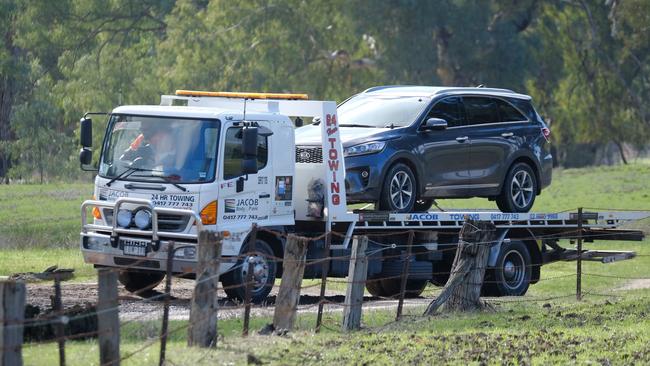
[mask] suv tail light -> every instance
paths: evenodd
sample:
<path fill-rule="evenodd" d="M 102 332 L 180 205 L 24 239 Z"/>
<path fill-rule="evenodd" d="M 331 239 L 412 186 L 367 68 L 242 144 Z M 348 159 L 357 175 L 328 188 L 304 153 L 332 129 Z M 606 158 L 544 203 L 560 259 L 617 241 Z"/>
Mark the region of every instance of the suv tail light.
<path fill-rule="evenodd" d="M 550 142 L 550 138 L 551 132 L 549 128 L 547 127 L 542 127 L 541 130 L 542 133 L 547 142 L 551 143 Z"/>

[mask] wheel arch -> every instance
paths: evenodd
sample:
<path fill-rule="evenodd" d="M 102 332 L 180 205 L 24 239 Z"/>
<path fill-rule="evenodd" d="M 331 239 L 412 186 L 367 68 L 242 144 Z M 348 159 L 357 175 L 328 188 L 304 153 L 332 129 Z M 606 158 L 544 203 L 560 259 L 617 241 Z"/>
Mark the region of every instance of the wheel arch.
<path fill-rule="evenodd" d="M 405 153 L 393 155 L 393 158 L 386 163 L 383 168 L 381 182 L 384 182 L 386 178 L 386 175 L 391 168 L 396 164 L 401 163 L 409 167 L 412 171 L 415 177 L 416 191 L 420 196 L 423 192 L 424 184 L 421 183 L 423 179 L 420 174 L 421 170 L 413 157 Z"/>
<path fill-rule="evenodd" d="M 502 180 L 501 191 L 505 185 L 505 179 L 507 178 L 508 174 L 514 165 L 518 163 L 524 163 L 528 165 L 533 171 L 535 175 L 536 182 L 537 184 L 536 195 L 540 194 L 542 189 L 540 168 L 538 163 L 536 163 L 534 159 L 526 155 L 520 155 L 512 160 L 508 166 L 508 168 L 505 172 Z"/>

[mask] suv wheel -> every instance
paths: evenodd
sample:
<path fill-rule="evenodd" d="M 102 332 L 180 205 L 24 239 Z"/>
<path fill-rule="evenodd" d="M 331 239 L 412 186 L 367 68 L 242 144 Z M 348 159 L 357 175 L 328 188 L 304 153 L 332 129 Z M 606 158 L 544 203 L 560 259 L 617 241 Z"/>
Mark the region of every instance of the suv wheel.
<path fill-rule="evenodd" d="M 503 212 L 528 212 L 533 205 L 538 187 L 535 175 L 533 171 L 527 163 L 517 163 L 511 168 L 506 177 L 501 194 L 497 197 L 496 202 L 499 209 Z"/>
<path fill-rule="evenodd" d="M 403 213 L 412 212 L 415 204 L 417 191 L 417 186 L 414 175 L 410 168 L 404 164 L 399 163 L 392 166 L 385 177 L 384 183 L 379 203 L 379 210 Z"/>

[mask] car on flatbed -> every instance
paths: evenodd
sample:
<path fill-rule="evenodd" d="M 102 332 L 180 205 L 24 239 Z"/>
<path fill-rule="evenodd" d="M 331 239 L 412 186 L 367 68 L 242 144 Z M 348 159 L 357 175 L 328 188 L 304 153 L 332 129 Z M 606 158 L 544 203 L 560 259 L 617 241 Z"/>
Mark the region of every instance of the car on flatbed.
<path fill-rule="evenodd" d="M 550 130 L 531 103 L 531 97 L 505 89 L 413 86 L 380 86 L 371 88 L 351 97 L 338 106 L 338 117 L 345 158 L 347 198 L 350 203 L 368 202 L 375 203 L 378 209 L 396 212 L 427 211 L 436 198 L 455 198 L 486 197 L 495 201 L 502 212 L 528 212 L 542 189 L 550 185 L 552 176 L 552 158 L 549 138 Z M 320 128 L 317 123 L 296 129 L 296 160 L 297 164 L 318 162 L 320 158 Z"/>

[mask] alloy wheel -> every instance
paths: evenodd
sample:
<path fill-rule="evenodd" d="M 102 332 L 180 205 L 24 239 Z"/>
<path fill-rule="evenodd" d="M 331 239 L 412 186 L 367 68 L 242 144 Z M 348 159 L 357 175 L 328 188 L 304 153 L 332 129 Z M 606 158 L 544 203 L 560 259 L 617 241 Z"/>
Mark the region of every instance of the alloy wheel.
<path fill-rule="evenodd" d="M 396 209 L 401 210 L 409 206 L 413 197 L 413 185 L 412 181 L 410 177 L 406 172 L 402 171 L 398 171 L 391 180 L 390 187 L 390 198 L 393 204 Z"/>
<path fill-rule="evenodd" d="M 528 172 L 524 170 L 520 170 L 515 173 L 512 179 L 511 184 L 511 194 L 512 202 L 518 207 L 523 208 L 528 206 L 533 198 L 534 195 L 533 182 L 532 178 Z"/>

